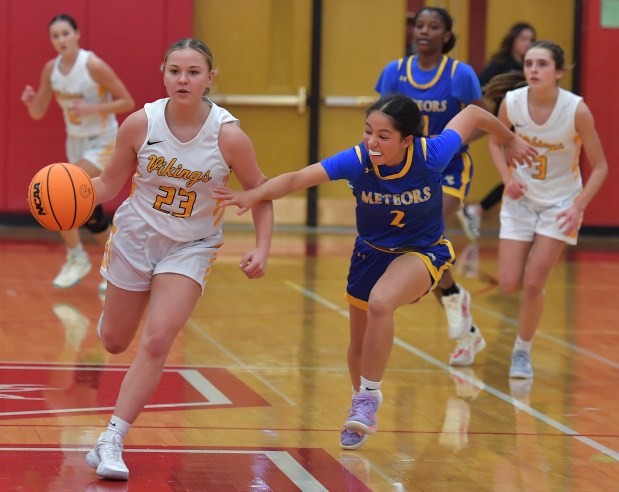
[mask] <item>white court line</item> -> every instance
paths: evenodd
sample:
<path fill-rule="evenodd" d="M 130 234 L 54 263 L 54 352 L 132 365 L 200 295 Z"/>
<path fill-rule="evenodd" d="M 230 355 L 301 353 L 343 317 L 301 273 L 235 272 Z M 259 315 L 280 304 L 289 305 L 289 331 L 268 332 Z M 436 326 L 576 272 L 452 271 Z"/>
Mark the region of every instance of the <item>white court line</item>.
<path fill-rule="evenodd" d="M 592 439 L 582 435 L 573 429 L 560 423 L 543 413 L 538 411 L 527 405 L 523 404 L 497 389 L 485 383 L 482 389 L 511 405 L 559 431 L 583 443 L 612 458 L 619 462 L 619 452 L 605 446 Z M 421 358 L 427 362 L 449 373 L 450 366 L 442 362 L 423 351 L 394 336 L 394 344 L 407 351 Z M 335 306 L 334 310 L 344 317 L 349 317 L 348 313 L 343 310 L 329 301 L 316 294 L 294 283 L 286 281 L 286 284 L 299 292 L 332 309 Z M 472 384 L 481 388 L 480 384 L 463 374 L 462 375 Z"/>
<path fill-rule="evenodd" d="M 194 369 L 169 369 L 164 372 L 175 372 L 179 374 L 203 396 L 208 401 L 198 402 L 169 403 L 159 404 L 146 404 L 145 409 L 173 409 L 221 405 L 229 405 L 233 403 L 198 371 Z M 103 407 L 53 409 L 22 411 L 0 412 L 0 416 L 48 415 L 73 413 L 78 412 L 90 412 L 113 411 L 114 407 Z M 6 385 L 0 384 L 0 399 L 2 399 L 2 392 L 13 394 L 17 392 L 23 392 L 24 388 L 16 388 L 16 385 Z M 60 390 L 60 388 L 47 387 L 37 385 L 31 390 L 35 391 L 50 390 Z M 24 366 L 10 366 L 11 369 L 23 369 Z M 61 367 L 60 370 L 70 370 L 70 368 Z M 0 369 L 0 370 L 10 368 L 6 366 Z M 27 398 L 32 400 L 36 400 L 40 398 Z M 86 370 L 100 370 L 90 368 Z M 46 367 L 45 370 L 50 370 L 50 367 Z M 109 370 L 102 367 L 101 370 Z M 36 369 L 42 369 L 37 366 Z"/>
<path fill-rule="evenodd" d="M 599 362 L 610 366 L 616 369 L 619 369 L 619 363 L 583 348 L 554 336 L 545 333 L 539 328 L 536 332 L 536 336 L 545 339 L 579 353 L 587 356 Z M 517 327 L 519 322 L 515 319 L 482 306 L 475 303 L 471 303 L 471 306 L 487 315 L 501 320 L 506 323 Z"/>
<path fill-rule="evenodd" d="M 313 492 L 328 492 L 326 488 L 306 469 L 286 451 L 237 450 L 231 450 L 227 449 L 221 450 L 198 450 L 194 449 L 182 450 L 160 449 L 130 449 L 124 448 L 123 453 L 154 453 L 161 454 L 165 453 L 178 454 L 239 454 L 262 455 L 268 457 L 270 461 L 302 491 Z M 87 452 L 92 448 L 77 448 L 69 447 L 47 448 L 20 448 L 0 447 L 0 452 L 83 452 Z"/>
<path fill-rule="evenodd" d="M 179 371 L 179 372 L 187 382 L 193 386 L 198 392 L 210 402 L 217 404 L 231 404 L 231 401 L 198 371 L 190 369 L 185 369 Z"/>
<path fill-rule="evenodd" d="M 261 376 L 254 370 L 247 365 L 238 357 L 212 337 L 196 323 L 190 320 L 187 324 L 197 333 L 229 358 L 234 361 L 237 366 L 253 375 L 259 381 L 281 397 L 287 403 L 292 406 L 297 406 L 297 404 L 280 390 L 271 383 Z"/>

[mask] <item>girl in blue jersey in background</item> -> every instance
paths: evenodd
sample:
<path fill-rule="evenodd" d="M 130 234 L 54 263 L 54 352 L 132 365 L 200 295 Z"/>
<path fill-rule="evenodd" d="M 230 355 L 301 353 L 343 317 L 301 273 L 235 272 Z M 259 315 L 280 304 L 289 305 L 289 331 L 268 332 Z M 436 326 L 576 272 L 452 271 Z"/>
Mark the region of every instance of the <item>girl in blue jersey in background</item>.
<path fill-rule="evenodd" d="M 374 89 L 383 96 L 395 93 L 407 95 L 418 104 L 423 119 L 423 134 L 428 137 L 440 134 L 450 120 L 466 106 L 472 104 L 485 108 L 479 81 L 472 67 L 445 55 L 455 46 L 455 36 L 452 31 L 453 22 L 449 13 L 442 8 L 424 7 L 417 14 L 414 21 L 414 41 L 416 48 L 416 55 L 393 61 L 385 66 Z M 447 271 L 440 281 L 435 293 L 446 311 L 450 338 L 458 340 L 456 348 L 450 357 L 450 365 L 471 365 L 474 361 L 475 355 L 485 347 L 485 342 L 478 328 L 474 326 L 470 308 L 470 294 L 455 282 L 451 273 Z M 469 191 L 474 166 L 467 152 L 469 137 L 453 156 L 444 171 L 442 178 L 443 202 L 443 216 L 445 220 L 459 210 Z"/>
<path fill-rule="evenodd" d="M 383 400 L 380 388 L 393 343 L 394 331 L 394 312 L 400 306 L 415 302 L 434 288 L 453 263 L 454 255 L 451 243 L 444 236 L 442 178 L 446 165 L 477 128 L 492 134 L 505 152 L 506 160 L 522 158 L 526 162 L 535 157 L 535 150 L 514 134 L 489 112 L 474 106 L 466 108 L 455 117 L 437 137 L 428 139 L 422 137 L 422 117 L 416 104 L 407 96 L 395 94 L 380 99 L 367 110 L 362 143 L 298 171 L 282 174 L 251 190 L 240 192 L 219 187 L 215 189 L 214 196 L 222 200 L 221 206 L 237 205 L 241 214 L 261 201 L 278 199 L 289 193 L 337 179 L 346 179 L 355 191 L 357 236 L 351 259 L 346 292 L 350 316 L 350 340 L 348 350 L 348 365 L 353 391 L 352 407 L 341 434 L 341 448 L 355 449 L 362 445 L 368 435 L 376 432 L 376 411 Z"/>

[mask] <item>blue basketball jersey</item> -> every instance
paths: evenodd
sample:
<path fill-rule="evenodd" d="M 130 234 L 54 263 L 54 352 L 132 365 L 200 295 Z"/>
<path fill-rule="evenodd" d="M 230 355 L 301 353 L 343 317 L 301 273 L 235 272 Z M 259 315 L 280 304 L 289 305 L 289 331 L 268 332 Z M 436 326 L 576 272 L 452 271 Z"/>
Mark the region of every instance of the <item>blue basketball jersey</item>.
<path fill-rule="evenodd" d="M 375 88 L 382 96 L 397 93 L 409 96 L 417 103 L 423 119 L 425 136 L 431 136 L 439 134 L 453 117 L 460 112 L 463 107 L 483 97 L 479 81 L 472 67 L 443 54 L 441 61 L 434 69 L 427 71 L 418 67 L 417 57 L 412 56 L 390 62 L 384 69 L 379 78 Z M 473 173 L 473 168 L 471 160 L 467 153 L 468 145 L 463 145 L 458 153 L 454 155 L 443 176 L 443 192 L 463 200 L 468 194 Z"/>
<path fill-rule="evenodd" d="M 449 128 L 433 139 L 415 138 L 412 143 L 403 162 L 396 166 L 373 165 L 365 146 L 361 144 L 323 160 L 322 164 L 331 180 L 345 179 L 349 181 L 356 199 L 356 220 L 358 232 L 363 240 L 378 248 L 419 248 L 426 247 L 440 240 L 444 229 L 442 206 L 443 201 L 441 180 L 444 169 L 453 156 L 461 147 L 462 142 L 458 133 Z"/>
<path fill-rule="evenodd" d="M 434 69 L 427 71 L 420 69 L 417 62 L 417 57 L 412 56 L 390 62 L 384 69 L 379 78 L 375 89 L 382 97 L 390 94 L 397 93 L 409 96 L 418 104 L 424 123 L 424 135 L 429 136 L 438 135 L 452 118 L 461 111 L 463 107 L 481 98 L 482 94 L 478 79 L 471 66 L 444 55 L 441 61 Z M 461 151 L 467 150 L 465 145 Z"/>

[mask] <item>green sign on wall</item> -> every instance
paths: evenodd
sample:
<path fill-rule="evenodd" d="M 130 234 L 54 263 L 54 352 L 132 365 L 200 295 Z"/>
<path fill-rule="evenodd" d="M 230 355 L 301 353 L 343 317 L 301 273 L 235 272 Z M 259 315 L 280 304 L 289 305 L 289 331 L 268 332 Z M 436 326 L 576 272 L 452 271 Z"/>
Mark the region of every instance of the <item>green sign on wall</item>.
<path fill-rule="evenodd" d="M 602 0 L 601 5 L 601 11 L 600 22 L 602 28 L 619 28 L 619 0 Z"/>

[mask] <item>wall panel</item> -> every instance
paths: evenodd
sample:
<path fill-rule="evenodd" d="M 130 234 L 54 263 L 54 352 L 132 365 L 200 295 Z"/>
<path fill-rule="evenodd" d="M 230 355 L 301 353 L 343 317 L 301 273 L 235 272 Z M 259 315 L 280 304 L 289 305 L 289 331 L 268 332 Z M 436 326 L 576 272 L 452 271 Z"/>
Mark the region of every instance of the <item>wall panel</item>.
<path fill-rule="evenodd" d="M 137 109 L 147 102 L 165 95 L 159 67 L 166 47 L 177 38 L 193 35 L 193 2 L 188 0 L 132 0 L 130 9 L 125 0 L 64 0 L 59 8 L 60 2 L 50 2 L 46 0 L 3 0 L 0 4 L 0 28 L 5 42 L 0 50 L 2 66 L 7 67 L 0 79 L 0 88 L 6 96 L 0 109 L 0 136 L 1 140 L 0 163 L 0 181 L 2 188 L 0 203 L 0 213 L 26 213 L 28 208 L 25 199 L 28 183 L 37 170 L 52 162 L 65 161 L 65 131 L 61 113 L 55 101 L 51 103 L 46 117 L 38 121 L 31 120 L 20 99 L 23 88 L 27 83 L 38 89 L 41 70 L 46 61 L 56 56 L 48 37 L 48 22 L 58 13 L 67 13 L 76 19 L 81 33 L 80 47 L 92 50 L 110 64 L 127 86 L 135 99 Z M 111 211 L 126 195 L 126 190 L 106 208 Z M 123 120 L 126 115 L 120 115 L 119 120 Z"/>

